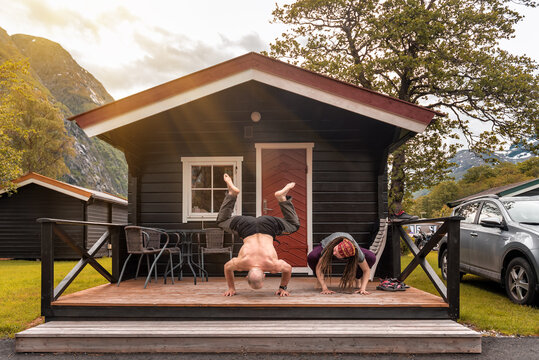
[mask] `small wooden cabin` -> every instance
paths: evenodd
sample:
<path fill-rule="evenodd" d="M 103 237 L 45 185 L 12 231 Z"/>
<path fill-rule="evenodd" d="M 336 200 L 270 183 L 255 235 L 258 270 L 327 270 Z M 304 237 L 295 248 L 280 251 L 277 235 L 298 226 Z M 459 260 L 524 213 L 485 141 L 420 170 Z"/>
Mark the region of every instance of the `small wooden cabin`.
<path fill-rule="evenodd" d="M 282 237 L 277 248 L 279 256 L 293 265 L 295 273 L 309 273 L 306 257 L 311 248 L 332 232 L 339 231 L 351 233 L 363 247 L 368 247 L 379 218 L 387 218 L 387 159 L 390 152 L 415 134 L 423 131 L 436 113 L 431 110 L 337 80 L 255 53 L 250 53 L 89 111 L 71 118 L 90 136 L 97 136 L 125 152 L 129 167 L 129 223 L 170 229 L 215 227 L 215 220 L 226 188 L 221 176 L 227 171 L 241 190 L 235 214 L 258 216 L 264 214 L 281 216 L 273 192 L 292 180 L 298 184 L 291 193 L 302 224 L 300 230 L 293 236 Z M 399 244 L 389 242 L 378 269 L 378 274 L 394 275 L 400 271 Z M 210 274 L 221 274 L 224 260 L 216 257 L 213 264 L 209 264 Z M 241 243 L 235 243 L 235 252 L 239 250 Z"/>
<path fill-rule="evenodd" d="M 0 190 L 0 258 L 31 259 L 37 259 L 41 257 L 40 226 L 35 220 L 43 217 L 98 222 L 108 222 L 125 223 L 127 219 L 127 201 L 117 196 L 68 184 L 36 173 L 31 172 L 13 181 L 18 185 L 16 193 L 7 194 L 5 190 Z M 107 228 L 98 226 L 66 226 L 65 230 L 80 247 L 88 249 L 96 242 Z M 77 259 L 81 257 L 62 241 L 55 240 L 55 247 L 54 251 L 56 259 Z M 108 251 L 104 246 L 96 256 L 106 256 Z"/>

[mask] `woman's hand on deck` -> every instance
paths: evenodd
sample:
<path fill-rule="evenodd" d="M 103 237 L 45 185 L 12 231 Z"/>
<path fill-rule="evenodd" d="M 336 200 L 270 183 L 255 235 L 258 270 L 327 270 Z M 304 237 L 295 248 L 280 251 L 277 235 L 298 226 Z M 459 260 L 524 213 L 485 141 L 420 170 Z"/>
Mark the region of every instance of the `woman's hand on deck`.
<path fill-rule="evenodd" d="M 335 292 L 331 290 L 328 289 L 324 289 L 319 293 L 324 294 L 334 294 Z"/>
<path fill-rule="evenodd" d="M 236 293 L 235 289 L 229 289 L 222 295 L 225 296 L 234 296 Z"/>
<path fill-rule="evenodd" d="M 365 295 L 371 295 L 369 294 L 371 293 L 366 290 L 360 289 L 358 291 L 357 289 L 354 293 L 356 294 Z"/>

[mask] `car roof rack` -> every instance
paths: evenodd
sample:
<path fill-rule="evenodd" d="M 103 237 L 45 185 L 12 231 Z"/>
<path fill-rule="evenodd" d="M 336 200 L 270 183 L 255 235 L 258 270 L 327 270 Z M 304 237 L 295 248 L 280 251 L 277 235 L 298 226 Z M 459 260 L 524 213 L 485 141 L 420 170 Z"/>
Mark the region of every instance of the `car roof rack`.
<path fill-rule="evenodd" d="M 466 197 L 455 201 L 446 203 L 448 207 L 452 208 L 461 205 L 462 203 L 470 201 L 479 199 L 488 198 L 498 199 L 499 197 L 498 195 L 494 194 L 486 194 L 482 195 L 478 195 Z"/>

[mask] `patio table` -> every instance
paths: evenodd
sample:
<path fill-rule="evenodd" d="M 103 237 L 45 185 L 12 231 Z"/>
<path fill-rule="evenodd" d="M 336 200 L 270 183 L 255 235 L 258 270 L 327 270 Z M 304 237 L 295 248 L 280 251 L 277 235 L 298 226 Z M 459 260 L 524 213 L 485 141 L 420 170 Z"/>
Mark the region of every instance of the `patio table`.
<path fill-rule="evenodd" d="M 193 257 L 193 238 L 196 234 L 197 244 L 197 248 L 196 252 L 198 261 L 200 258 L 200 234 L 204 232 L 204 229 L 166 229 L 163 231 L 173 234 L 178 234 L 180 237 L 181 254 L 180 263 L 174 266 L 173 270 L 179 269 L 179 274 L 178 278 L 180 281 L 183 274 L 183 267 L 186 263 L 188 265 L 193 275 L 195 286 L 197 279 L 197 275 L 194 267 L 198 268 L 201 279 L 205 276 L 208 277 L 207 271 L 201 268 L 201 266 L 197 263 Z M 168 272 L 164 275 L 168 275 Z"/>

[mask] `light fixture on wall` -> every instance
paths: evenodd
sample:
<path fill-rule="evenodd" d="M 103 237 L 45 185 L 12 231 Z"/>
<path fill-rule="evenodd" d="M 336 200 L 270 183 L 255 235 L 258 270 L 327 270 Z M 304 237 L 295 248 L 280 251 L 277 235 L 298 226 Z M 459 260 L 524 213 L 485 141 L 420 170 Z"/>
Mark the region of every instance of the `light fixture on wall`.
<path fill-rule="evenodd" d="M 250 116 L 251 120 L 255 123 L 258 123 L 261 119 L 261 114 L 259 112 L 255 111 L 256 112 L 252 112 Z"/>

